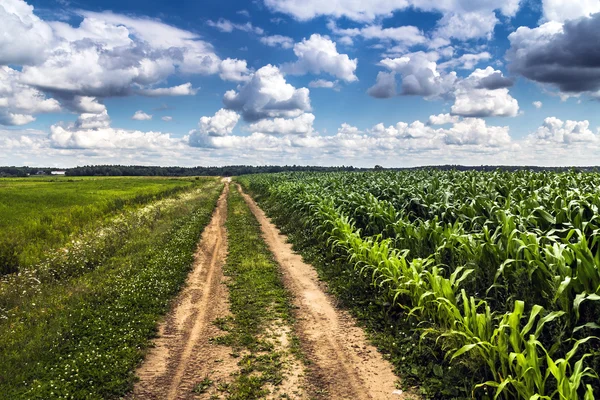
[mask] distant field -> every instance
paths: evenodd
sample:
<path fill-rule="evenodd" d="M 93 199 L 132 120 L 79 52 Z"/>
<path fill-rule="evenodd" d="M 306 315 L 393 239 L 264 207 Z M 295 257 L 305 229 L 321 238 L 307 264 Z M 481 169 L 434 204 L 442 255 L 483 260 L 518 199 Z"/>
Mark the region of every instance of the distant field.
<path fill-rule="evenodd" d="M 25 267 L 37 262 L 46 250 L 59 246 L 72 234 L 100 219 L 126 207 L 142 204 L 193 186 L 196 181 L 192 178 L 107 177 L 81 178 L 57 177 L 46 178 L 0 178 L 0 275 L 18 271 L 20 267 Z"/>

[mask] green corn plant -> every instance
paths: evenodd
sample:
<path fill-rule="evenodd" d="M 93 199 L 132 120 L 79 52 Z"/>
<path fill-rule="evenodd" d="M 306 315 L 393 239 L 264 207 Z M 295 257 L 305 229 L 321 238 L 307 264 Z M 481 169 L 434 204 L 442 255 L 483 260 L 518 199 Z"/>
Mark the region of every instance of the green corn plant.
<path fill-rule="evenodd" d="M 245 187 L 262 198 L 290 229 L 302 229 L 313 234 L 316 242 L 325 243 L 330 257 L 343 260 L 396 306 L 420 321 L 435 325 L 430 331 L 451 339 L 445 348 L 455 360 L 468 354 L 479 359 L 487 366 L 491 380 L 484 384 L 495 389 L 496 398 L 593 398 L 593 374 L 585 364 L 590 354 L 577 358 L 575 352 L 565 350 L 564 339 L 598 327 L 597 321 L 582 320 L 582 310 L 596 303 L 600 294 L 600 214 L 600 191 L 597 187 L 598 174 L 496 171 L 492 172 L 417 170 L 356 173 L 290 173 L 244 177 Z M 550 320 L 555 330 L 543 328 Z M 591 341 L 583 337 L 581 344 Z"/>

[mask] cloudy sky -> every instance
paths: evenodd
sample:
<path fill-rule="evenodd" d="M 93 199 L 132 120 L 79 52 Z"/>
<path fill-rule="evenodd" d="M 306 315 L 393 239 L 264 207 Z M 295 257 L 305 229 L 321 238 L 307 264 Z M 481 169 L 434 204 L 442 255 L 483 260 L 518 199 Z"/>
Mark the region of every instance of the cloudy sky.
<path fill-rule="evenodd" d="M 600 146 L 600 0 L 279 0 L 178 2 L 163 0 L 1 0 L 0 5 L 0 165 L 69 166 L 106 163 L 160 165 L 294 164 L 371 166 L 378 164 L 390 167 L 442 164 L 596 165 Z"/>

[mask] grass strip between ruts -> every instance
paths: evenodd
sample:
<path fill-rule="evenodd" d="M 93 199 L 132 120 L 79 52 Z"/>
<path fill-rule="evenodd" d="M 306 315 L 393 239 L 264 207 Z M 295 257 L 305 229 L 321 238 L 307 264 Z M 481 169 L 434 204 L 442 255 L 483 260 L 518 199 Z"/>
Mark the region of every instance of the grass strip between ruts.
<path fill-rule="evenodd" d="M 232 354 L 239 357 L 240 370 L 231 383 L 219 389 L 227 394 L 227 399 L 254 399 L 263 398 L 268 393 L 267 384 L 278 385 L 284 378 L 282 365 L 285 356 L 267 338 L 269 328 L 279 323 L 292 324 L 293 320 L 291 301 L 290 296 L 283 285 L 279 268 L 262 237 L 260 226 L 236 188 L 231 188 L 228 201 L 228 217 L 226 225 L 228 232 L 229 252 L 224 272 L 229 278 L 231 317 L 216 321 L 219 327 L 228 333 L 215 339 L 217 343 L 232 347 Z"/>

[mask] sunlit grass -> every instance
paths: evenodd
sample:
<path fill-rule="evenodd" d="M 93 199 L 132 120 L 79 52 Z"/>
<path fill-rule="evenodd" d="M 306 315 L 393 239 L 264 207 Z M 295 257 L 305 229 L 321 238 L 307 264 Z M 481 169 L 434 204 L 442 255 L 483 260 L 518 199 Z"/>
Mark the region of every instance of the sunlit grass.
<path fill-rule="evenodd" d="M 193 186 L 196 181 L 191 178 L 184 179 L 164 178 L 130 178 L 110 177 L 76 178 L 61 177 L 38 178 L 0 178 L 0 274 L 11 273 L 30 266 L 39 261 L 47 250 L 60 246 L 74 233 L 86 228 L 102 219 L 128 207 L 133 207 L 177 192 Z"/>
<path fill-rule="evenodd" d="M 0 397 L 15 399 L 96 399 L 119 398 L 132 388 L 134 381 L 134 369 L 141 359 L 150 338 L 154 336 L 158 318 L 166 311 L 169 301 L 179 291 L 193 263 L 193 256 L 202 230 L 210 220 L 222 187 L 217 178 L 203 178 L 198 181 L 199 187 L 188 193 L 159 201 L 160 207 L 146 206 L 103 224 L 103 231 L 83 234 L 55 266 L 63 275 L 55 277 L 33 270 L 24 275 L 6 277 L 0 299 L 8 308 L 0 310 Z M 18 285 L 18 294 L 13 290 Z M 91 254 L 97 255 L 92 261 Z"/>

